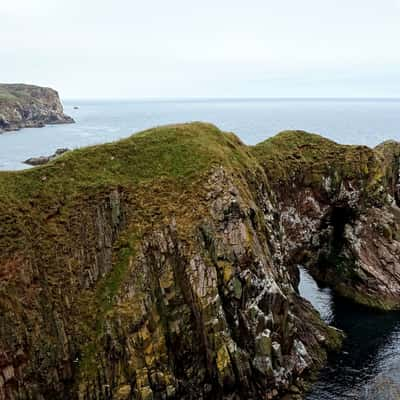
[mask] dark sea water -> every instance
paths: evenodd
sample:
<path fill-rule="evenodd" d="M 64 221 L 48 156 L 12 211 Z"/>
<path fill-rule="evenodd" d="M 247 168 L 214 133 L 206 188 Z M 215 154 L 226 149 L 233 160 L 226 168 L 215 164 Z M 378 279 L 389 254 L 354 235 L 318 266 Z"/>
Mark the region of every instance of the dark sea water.
<path fill-rule="evenodd" d="M 77 123 L 72 125 L 49 126 L 39 129 L 25 129 L 0 135 L 0 169 L 5 170 L 27 168 L 20 162 L 30 157 L 51 154 L 58 148 L 63 147 L 73 148 L 116 140 L 141 130 L 162 124 L 193 121 L 204 121 L 214 123 L 222 129 L 235 132 L 248 144 L 255 144 L 285 129 L 300 129 L 321 134 L 341 143 L 354 144 L 362 144 L 373 146 L 387 139 L 400 139 L 400 100 L 270 100 L 223 100 L 115 101 L 87 101 L 77 100 L 64 102 L 65 112 L 73 117 Z M 73 106 L 79 106 L 79 110 L 74 110 Z"/>
<path fill-rule="evenodd" d="M 400 140 L 400 100 L 269 100 L 125 101 L 86 101 L 77 100 L 64 102 L 65 112 L 73 117 L 77 123 L 70 125 L 50 126 L 38 129 L 25 129 L 0 135 L 0 169 L 7 170 L 27 168 L 21 161 L 33 156 L 52 154 L 58 147 L 74 148 L 117 140 L 138 131 L 163 124 L 194 121 L 207 121 L 215 124 L 224 130 L 236 132 L 246 144 L 255 144 L 285 129 L 300 129 L 318 133 L 341 143 L 374 146 L 387 139 Z M 400 313 L 378 313 L 358 307 L 332 296 L 330 289 L 320 289 L 307 273 L 303 270 L 300 288 L 302 295 L 310 300 L 327 322 L 345 331 L 347 335 L 343 350 L 330 360 L 307 399 L 316 400 L 364 399 L 369 384 L 382 374 L 393 375 L 393 366 L 400 365 Z M 378 395 L 371 398 L 383 400 L 392 398 Z M 79 110 L 73 110 L 74 106 L 79 106 Z"/>
<path fill-rule="evenodd" d="M 380 389 L 376 394 L 373 389 L 377 377 L 392 378 L 400 373 L 400 312 L 382 312 L 374 311 L 355 305 L 348 301 L 334 297 L 328 288 L 320 288 L 306 271 L 301 268 L 300 294 L 309 300 L 320 313 L 322 318 L 330 324 L 344 331 L 347 335 L 342 351 L 338 354 L 330 357 L 327 367 L 323 369 L 318 380 L 306 398 L 308 400 L 330 400 L 355 399 L 400 400 L 399 395 L 388 395 L 385 389 Z M 400 380 L 397 376 L 397 388 L 400 388 Z M 372 397 L 368 397 L 373 392 L 375 393 Z"/>

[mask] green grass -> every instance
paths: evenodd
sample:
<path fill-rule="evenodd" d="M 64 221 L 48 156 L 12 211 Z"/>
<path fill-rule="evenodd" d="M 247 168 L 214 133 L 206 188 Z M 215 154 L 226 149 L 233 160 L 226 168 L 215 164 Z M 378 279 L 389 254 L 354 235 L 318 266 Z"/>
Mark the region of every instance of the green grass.
<path fill-rule="evenodd" d="M 0 220 L 8 234 L 2 235 L 0 230 L 0 251 L 4 241 L 7 247 L 14 238 L 13 248 L 17 245 L 29 217 L 34 215 L 40 219 L 46 219 L 56 208 L 66 220 L 77 203 L 113 188 L 122 188 L 140 199 L 142 206 L 138 212 L 149 218 L 157 207 L 166 208 L 180 208 L 183 204 L 174 204 L 179 197 L 184 197 L 195 203 L 198 199 L 188 193 L 204 185 L 204 176 L 215 166 L 223 165 L 227 168 L 238 168 L 242 165 L 253 162 L 247 153 L 247 148 L 232 135 L 223 133 L 213 125 L 201 123 L 194 123 L 156 128 L 145 131 L 118 142 L 85 148 L 70 152 L 44 166 L 18 172 L 0 172 Z"/>
<path fill-rule="evenodd" d="M 269 168 L 271 175 L 275 174 L 277 178 L 283 179 L 288 178 L 290 174 L 305 171 L 315 174 L 321 174 L 333 169 L 340 173 L 344 173 L 348 178 L 359 177 L 363 178 L 368 172 L 369 167 L 373 160 L 373 154 L 372 150 L 364 146 L 350 146 L 340 145 L 330 140 L 315 134 L 308 133 L 303 131 L 285 131 L 253 147 L 253 152 L 259 161 Z"/>
<path fill-rule="evenodd" d="M 15 84 L 0 84 L 0 106 L 2 102 L 11 102 L 24 101 L 22 102 L 28 101 L 32 99 L 31 91 L 39 88 L 31 85 Z"/>
<path fill-rule="evenodd" d="M 86 340 L 82 347 L 80 363 L 80 373 L 86 376 L 86 378 L 94 379 L 98 370 L 98 358 L 100 350 L 102 346 L 101 342 L 106 328 L 105 324 L 108 314 L 114 305 L 119 291 L 129 271 L 129 267 L 135 254 L 136 238 L 132 237 L 128 238 L 120 238 L 118 246 L 119 248 L 115 250 L 115 257 L 112 270 L 105 276 L 99 280 L 96 286 L 94 296 L 89 296 L 81 305 L 89 315 L 81 323 L 82 331 L 85 332 Z"/>
<path fill-rule="evenodd" d="M 8 199 L 29 199 L 42 192 L 56 196 L 62 193 L 70 194 L 90 190 L 95 187 L 115 185 L 134 185 L 162 178 L 168 178 L 188 182 L 209 168 L 212 164 L 216 165 L 227 161 L 230 155 L 233 160 L 242 155 L 238 144 L 233 142 L 229 135 L 224 134 L 212 125 L 197 123 L 193 123 L 152 129 L 132 136 L 127 139 L 118 142 L 80 149 L 67 153 L 58 159 L 44 166 L 21 172 L 0 172 L 0 199 L 4 201 Z"/>
<path fill-rule="evenodd" d="M 338 190 L 343 180 L 354 181 L 358 185 L 362 185 L 368 195 L 374 200 L 382 178 L 382 171 L 378 162 L 376 154 L 373 150 L 365 146 L 341 145 L 315 134 L 299 131 L 285 131 L 251 148 L 252 153 L 262 165 L 272 184 L 288 186 L 294 183 L 298 183 L 311 188 L 321 189 L 329 176 L 333 191 Z"/>
<path fill-rule="evenodd" d="M 129 264 L 135 253 L 135 241 L 133 240 L 126 243 L 118 250 L 113 268 L 111 272 L 107 276 L 100 280 L 100 281 L 96 288 L 96 296 L 101 313 L 104 314 L 111 309 L 115 298 L 128 270 Z"/>
<path fill-rule="evenodd" d="M 179 223 L 192 230 L 191 216 L 199 215 L 206 193 L 207 177 L 214 168 L 223 165 L 226 170 L 235 170 L 239 173 L 256 167 L 257 163 L 250 155 L 248 149 L 234 135 L 222 132 L 213 125 L 200 123 L 167 126 L 151 129 L 117 142 L 71 151 L 46 165 L 22 171 L 0 172 L 0 258 L 6 259 L 16 253 L 33 251 L 30 244 L 32 240 L 42 247 L 41 251 L 51 254 L 55 241 L 62 249 L 69 235 L 63 231 L 72 221 L 76 221 L 75 229 L 79 229 L 78 213 L 83 216 L 114 189 L 124 192 L 134 210 L 130 218 L 134 221 L 140 221 L 141 226 L 151 227 L 154 222 L 173 216 L 183 216 Z"/>
<path fill-rule="evenodd" d="M 0 88 L 0 104 L 3 102 L 14 102 L 18 100 L 18 97 L 6 91 L 2 91 Z"/>

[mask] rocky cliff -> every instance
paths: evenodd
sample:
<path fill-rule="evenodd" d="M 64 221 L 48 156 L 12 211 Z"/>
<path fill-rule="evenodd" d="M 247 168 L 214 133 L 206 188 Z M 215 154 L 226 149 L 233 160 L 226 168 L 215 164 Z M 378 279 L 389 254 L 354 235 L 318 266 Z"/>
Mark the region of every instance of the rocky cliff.
<path fill-rule="evenodd" d="M 249 399 L 298 398 L 312 374 L 324 363 L 326 352 L 339 346 L 342 334 L 322 322 L 309 303 L 297 295 L 296 263 L 307 259 L 313 272 L 325 258 L 331 261 L 316 274 L 334 286 L 354 290 L 354 300 L 375 299 L 379 291 L 395 305 L 396 280 L 389 291 L 378 275 L 370 274 L 364 280 L 359 277 L 369 264 L 386 279 L 395 275 L 398 267 L 396 206 L 394 200 L 397 186 L 397 145 L 377 150 L 341 146 L 304 133 L 285 133 L 252 149 L 244 145 L 232 134 L 222 132 L 212 125 L 196 123 L 163 127 L 140 133 L 120 142 L 69 152 L 42 167 L 22 172 L 0 172 L 0 399 Z M 303 142 L 322 141 L 321 158 L 304 156 Z M 377 264 L 364 262 L 364 241 L 375 246 L 368 255 L 375 256 L 380 248 L 386 253 Z M 355 211 L 350 214 L 333 211 L 341 205 Z M 360 252 L 349 256 L 355 242 Z M 313 164 L 311 179 L 304 179 Z M 357 296 L 368 287 L 366 296 Z"/>
<path fill-rule="evenodd" d="M 47 124 L 51 124 L 74 123 L 73 119 L 63 113 L 63 108 L 57 92 L 53 89 L 21 84 L 0 84 L 0 132 L 5 131 L 17 130 L 21 128 L 30 127 L 42 127 Z"/>
<path fill-rule="evenodd" d="M 400 309 L 400 247 L 399 178 L 400 142 L 386 142 L 374 149 L 361 146 L 342 146 L 320 136 L 298 131 L 291 131 L 282 133 L 256 146 L 252 151 L 262 165 L 277 196 L 280 219 L 286 235 L 285 245 L 286 265 L 305 264 L 316 280 L 329 285 L 339 294 L 365 305 L 386 309 Z"/>

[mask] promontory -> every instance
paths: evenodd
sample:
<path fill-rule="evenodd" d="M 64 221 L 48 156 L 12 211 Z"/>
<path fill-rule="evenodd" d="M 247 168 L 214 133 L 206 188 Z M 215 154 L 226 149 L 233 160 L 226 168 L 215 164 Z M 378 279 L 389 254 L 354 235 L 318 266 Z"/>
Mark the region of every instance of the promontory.
<path fill-rule="evenodd" d="M 204 122 L 155 128 L 114 143 L 66 152 L 45 165 L 20 172 L 0 172 L 0 399 L 114 399 L 118 400 L 207 399 L 219 400 L 300 398 L 316 371 L 322 366 L 329 352 L 340 348 L 342 333 L 324 323 L 308 301 L 298 294 L 298 264 L 305 265 L 315 279 L 331 287 L 338 295 L 368 306 L 384 310 L 400 308 L 400 248 L 399 143 L 389 141 L 374 149 L 362 146 L 345 146 L 303 131 L 286 131 L 254 147 L 246 146 L 234 135 Z"/>
<path fill-rule="evenodd" d="M 63 109 L 58 93 L 54 89 L 30 85 L 20 84 L 0 84 L 0 132 L 16 130 L 29 127 L 42 127 L 48 124 L 62 124 L 75 122 L 72 118 L 64 114 Z"/>

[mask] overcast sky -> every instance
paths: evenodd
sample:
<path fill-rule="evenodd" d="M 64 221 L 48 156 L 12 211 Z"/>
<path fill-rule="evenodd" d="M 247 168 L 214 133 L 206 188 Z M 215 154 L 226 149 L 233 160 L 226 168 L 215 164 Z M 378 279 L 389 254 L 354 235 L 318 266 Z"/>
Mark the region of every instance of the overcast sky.
<path fill-rule="evenodd" d="M 400 97 L 400 0 L 134 0 L 2 0 L 0 8 L 0 81 L 33 83 L 57 88 L 63 98 L 214 97 Z"/>

